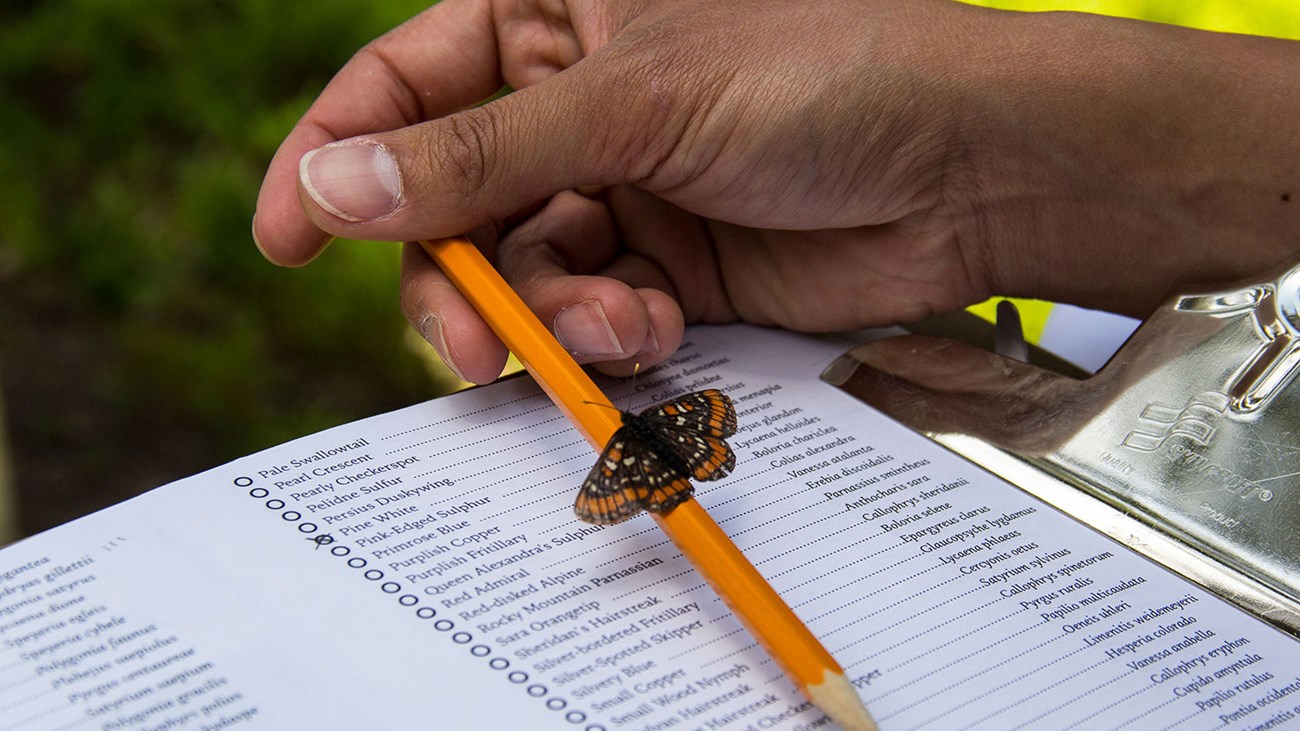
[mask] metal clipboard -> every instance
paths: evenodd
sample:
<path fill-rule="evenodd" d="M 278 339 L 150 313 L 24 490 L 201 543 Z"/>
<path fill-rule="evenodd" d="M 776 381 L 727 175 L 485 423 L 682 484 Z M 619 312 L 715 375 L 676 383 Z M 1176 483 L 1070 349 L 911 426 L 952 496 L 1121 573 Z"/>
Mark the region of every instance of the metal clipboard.
<path fill-rule="evenodd" d="M 1293 385 L 1300 370 L 1300 265 L 1262 283 L 1173 297 L 1148 319 L 1099 373 L 1080 379 L 947 338 L 910 334 L 860 345 L 831 363 L 821 378 L 1031 494 L 1286 631 L 1300 638 L 1300 386 Z"/>

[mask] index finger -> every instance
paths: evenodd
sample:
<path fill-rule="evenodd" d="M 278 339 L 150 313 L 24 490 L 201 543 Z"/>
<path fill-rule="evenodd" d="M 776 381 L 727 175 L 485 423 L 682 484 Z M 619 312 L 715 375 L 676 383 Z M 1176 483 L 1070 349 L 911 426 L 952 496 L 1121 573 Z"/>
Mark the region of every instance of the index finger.
<path fill-rule="evenodd" d="M 358 135 L 392 130 L 455 112 L 481 101 L 503 87 L 500 54 L 489 0 L 444 0 L 364 47 L 338 72 L 283 142 L 272 159 L 258 196 L 252 235 L 266 258 L 279 265 L 296 266 L 309 262 L 325 248 L 329 238 L 306 217 L 298 201 L 298 162 L 305 153 L 322 145 Z"/>

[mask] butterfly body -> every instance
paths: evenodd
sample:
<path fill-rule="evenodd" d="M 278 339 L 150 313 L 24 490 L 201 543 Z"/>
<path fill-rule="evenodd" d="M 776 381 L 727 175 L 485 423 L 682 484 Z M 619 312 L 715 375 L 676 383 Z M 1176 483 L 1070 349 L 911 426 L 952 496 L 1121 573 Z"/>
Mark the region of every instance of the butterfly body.
<path fill-rule="evenodd" d="M 677 474 L 690 474 L 691 469 L 686 460 L 677 453 L 671 440 L 664 435 L 651 418 L 631 412 L 623 411 L 621 415 L 625 431 L 625 438 L 635 440 L 657 455 L 669 467 Z"/>
<path fill-rule="evenodd" d="M 642 509 L 658 513 L 666 513 L 691 497 L 694 489 L 690 479 L 713 480 L 727 475 L 735 465 L 735 456 L 725 439 L 736 432 L 736 416 L 731 400 L 717 388 L 688 394 L 668 403 L 649 408 L 639 413 L 621 412 L 622 426 L 615 432 L 583 484 L 575 504 L 575 512 L 583 521 L 600 524 L 613 524 L 630 518 Z"/>

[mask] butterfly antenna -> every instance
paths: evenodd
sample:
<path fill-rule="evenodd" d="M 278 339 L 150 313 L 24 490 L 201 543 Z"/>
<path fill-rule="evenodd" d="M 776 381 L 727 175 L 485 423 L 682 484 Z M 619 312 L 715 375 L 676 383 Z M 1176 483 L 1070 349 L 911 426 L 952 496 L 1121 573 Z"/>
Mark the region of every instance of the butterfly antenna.
<path fill-rule="evenodd" d="M 582 400 L 581 403 L 589 405 L 600 406 L 598 407 L 608 408 L 616 411 L 620 411 L 618 408 L 610 404 L 604 403 L 595 402 L 590 400 Z"/>
<path fill-rule="evenodd" d="M 631 401 L 632 395 L 636 393 L 636 381 L 640 368 L 640 362 L 634 363 L 633 372 L 631 375 L 629 383 L 629 390 L 625 397 L 629 403 Z"/>
<path fill-rule="evenodd" d="M 635 381 L 640 369 L 640 362 L 634 364 L 632 376 L 630 378 L 629 391 L 623 398 L 630 400 L 635 391 Z M 584 400 L 580 403 L 598 406 L 606 408 L 610 408 L 621 413 L 624 411 L 618 407 L 612 404 L 599 403 L 588 400 Z"/>

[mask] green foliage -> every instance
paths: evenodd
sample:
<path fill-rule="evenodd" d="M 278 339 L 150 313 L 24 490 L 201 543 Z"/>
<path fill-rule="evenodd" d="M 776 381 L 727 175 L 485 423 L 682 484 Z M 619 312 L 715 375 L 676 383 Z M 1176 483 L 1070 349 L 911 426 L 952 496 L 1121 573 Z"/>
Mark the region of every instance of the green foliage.
<path fill-rule="evenodd" d="M 428 397 L 450 382 L 431 383 L 421 359 L 404 340 L 405 323 L 396 305 L 397 248 L 391 244 L 336 242 L 314 265 L 290 272 L 263 261 L 248 233 L 256 191 L 274 148 L 336 70 L 363 44 L 428 6 L 416 0 L 353 0 L 309 4 L 251 0 L 48 0 L 0 10 L 0 129 L 6 142 L 0 151 L 0 358 L 19 484 L 30 512 L 52 496 L 63 496 L 70 512 L 80 511 L 290 437 Z M 27 518 L 30 530 L 70 517 L 60 503 Z M 72 489 L 97 491 L 100 499 L 70 497 Z"/>

